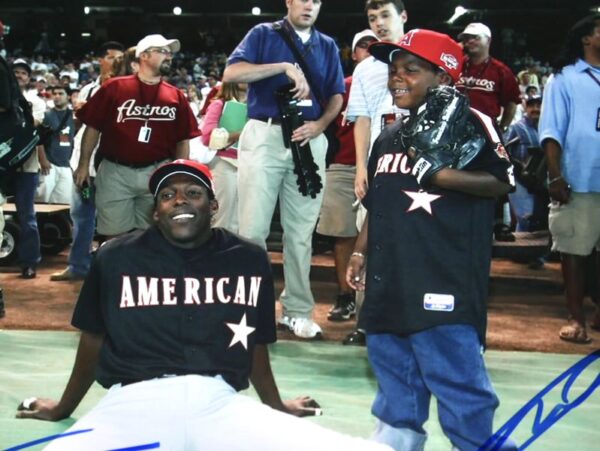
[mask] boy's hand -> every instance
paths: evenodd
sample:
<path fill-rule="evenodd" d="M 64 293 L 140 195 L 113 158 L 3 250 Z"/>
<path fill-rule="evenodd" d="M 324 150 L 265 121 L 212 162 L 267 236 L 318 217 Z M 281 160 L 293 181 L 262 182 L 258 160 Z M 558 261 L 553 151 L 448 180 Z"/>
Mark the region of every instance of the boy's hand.
<path fill-rule="evenodd" d="M 412 173 L 416 178 L 418 183 L 425 189 L 429 188 L 431 179 L 436 173 L 445 168 L 453 166 L 455 158 L 454 154 L 445 147 L 441 147 L 425 150 L 420 150 L 410 146 L 407 152 L 412 164 Z"/>
<path fill-rule="evenodd" d="M 432 177 L 442 169 L 447 168 L 463 169 L 475 158 L 483 146 L 484 140 L 475 130 L 468 120 L 469 114 L 469 104 L 467 98 L 453 87 L 442 86 L 437 88 L 429 90 L 426 97 L 426 106 L 410 129 L 404 133 L 405 142 L 409 143 L 407 152 L 412 162 L 412 173 L 422 187 L 426 188 L 430 186 Z"/>

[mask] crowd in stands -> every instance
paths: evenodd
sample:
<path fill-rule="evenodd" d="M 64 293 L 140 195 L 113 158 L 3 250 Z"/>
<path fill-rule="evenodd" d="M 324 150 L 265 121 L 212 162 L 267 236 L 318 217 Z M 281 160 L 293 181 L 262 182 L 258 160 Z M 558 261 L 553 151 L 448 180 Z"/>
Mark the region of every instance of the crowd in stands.
<path fill-rule="evenodd" d="M 9 64 L 21 57 L 30 63 L 32 71 L 29 90 L 37 90 L 38 95 L 52 105 L 50 88 L 58 85 L 67 87 L 72 95 L 76 96 L 83 86 L 93 82 L 99 76 L 99 68 L 96 57 L 92 53 L 79 58 L 67 60 L 60 57 L 54 58 L 37 54 L 32 57 L 12 55 L 8 53 L 7 60 Z M 171 73 L 164 80 L 185 91 L 188 97 L 194 104 L 193 108 L 197 114 L 202 107 L 206 96 L 220 79 L 228 56 L 222 51 L 215 51 L 211 53 L 202 52 L 198 55 L 183 51 L 174 54 Z"/>
<path fill-rule="evenodd" d="M 6 58 L 9 64 L 15 59 L 23 58 L 30 63 L 32 68 L 31 89 L 36 89 L 41 97 L 51 100 L 49 88 L 56 85 L 66 86 L 75 94 L 84 86 L 97 78 L 99 70 L 95 55 L 91 53 L 78 57 L 74 55 L 67 59 L 60 56 L 55 57 L 38 54 L 31 56 L 21 54 L 17 51 L 8 54 Z M 182 51 L 174 54 L 171 74 L 164 79 L 184 91 L 187 96 L 198 106 L 198 113 L 202 108 L 206 96 L 215 84 L 220 81 L 227 61 L 227 52 L 219 48 L 209 52 L 203 51 L 198 54 L 188 51 Z M 544 87 L 553 69 L 548 61 L 542 62 L 527 52 L 506 62 L 517 76 L 523 100 L 527 97 L 527 88 L 535 87 L 537 95 L 542 95 Z M 351 46 L 347 41 L 338 42 L 342 67 L 346 75 L 351 75 L 354 65 Z M 515 121 L 522 117 L 523 106 L 516 114 Z M 210 47 L 215 48 L 214 42 Z"/>

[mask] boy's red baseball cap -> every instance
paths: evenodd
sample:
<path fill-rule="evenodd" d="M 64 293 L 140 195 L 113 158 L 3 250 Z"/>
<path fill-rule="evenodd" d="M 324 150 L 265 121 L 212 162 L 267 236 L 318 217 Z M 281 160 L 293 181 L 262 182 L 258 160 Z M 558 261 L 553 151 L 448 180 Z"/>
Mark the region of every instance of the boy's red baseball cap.
<path fill-rule="evenodd" d="M 455 83 L 458 80 L 462 71 L 463 52 L 461 46 L 448 35 L 425 29 L 414 29 L 405 34 L 398 44 L 384 41 L 372 43 L 368 48 L 370 53 L 377 59 L 388 64 L 391 63 L 396 53 L 403 50 L 422 58 L 440 68 L 449 74 Z"/>

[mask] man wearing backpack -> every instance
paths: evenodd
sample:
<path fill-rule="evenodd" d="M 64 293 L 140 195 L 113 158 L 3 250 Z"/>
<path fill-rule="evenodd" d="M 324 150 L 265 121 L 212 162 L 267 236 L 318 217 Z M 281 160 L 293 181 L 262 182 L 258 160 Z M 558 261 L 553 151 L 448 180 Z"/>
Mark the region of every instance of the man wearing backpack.
<path fill-rule="evenodd" d="M 15 202 L 19 224 L 21 228 L 21 233 L 17 248 L 18 256 L 21 267 L 21 277 L 27 279 L 36 278 L 36 267 L 41 259 L 40 240 L 34 208 L 34 198 L 39 179 L 40 164 L 38 158 L 37 149 L 17 172 L 15 179 Z M 12 65 L 13 72 L 17 80 L 20 91 L 31 106 L 35 126 L 42 122 L 46 108 L 46 103 L 35 94 L 27 91 L 31 74 L 31 67 L 24 59 L 16 59 Z"/>

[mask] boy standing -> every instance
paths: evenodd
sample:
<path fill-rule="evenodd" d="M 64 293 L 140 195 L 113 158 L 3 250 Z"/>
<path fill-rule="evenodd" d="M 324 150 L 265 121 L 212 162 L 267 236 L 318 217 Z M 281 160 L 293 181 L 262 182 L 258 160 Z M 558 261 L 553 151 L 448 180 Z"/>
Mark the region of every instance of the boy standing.
<path fill-rule="evenodd" d="M 514 186 L 512 168 L 491 118 L 469 108 L 466 98 L 450 87 L 460 76 L 462 51 L 459 45 L 446 35 L 427 30 L 412 30 L 397 44 L 382 42 L 372 44 L 369 49 L 374 57 L 389 64 L 389 88 L 397 107 L 407 109 L 411 114 L 384 130 L 375 143 L 368 164 L 368 191 L 362 202 L 369 212 L 349 263 L 346 280 L 354 289 L 367 291 L 358 326 L 366 331 L 369 358 L 378 381 L 378 391 L 371 411 L 379 420 L 374 438 L 399 450 L 422 450 L 427 436 L 423 426 L 428 417 L 430 396 L 437 397 L 440 424 L 455 448 L 474 451 L 491 436 L 493 415 L 499 403 L 485 368 L 481 350 L 485 340 L 487 288 L 491 255 L 494 197 L 507 193 Z M 369 259 L 365 278 L 366 255 Z"/>

